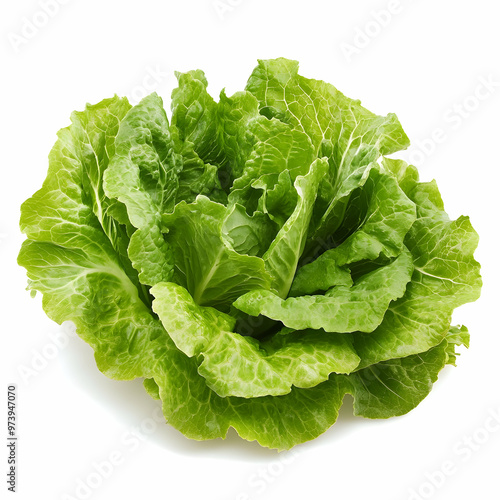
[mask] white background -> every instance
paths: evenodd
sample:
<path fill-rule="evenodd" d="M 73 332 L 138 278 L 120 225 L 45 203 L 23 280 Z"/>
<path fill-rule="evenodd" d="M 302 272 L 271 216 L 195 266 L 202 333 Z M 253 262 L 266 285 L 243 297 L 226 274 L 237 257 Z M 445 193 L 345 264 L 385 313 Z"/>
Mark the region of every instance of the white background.
<path fill-rule="evenodd" d="M 299 498 L 374 500 L 499 498 L 500 424 L 485 430 L 490 412 L 500 413 L 499 374 L 499 248 L 500 40 L 498 3 L 492 0 L 337 1 L 255 0 L 190 1 L 142 0 L 54 0 L 59 8 L 47 18 L 37 0 L 20 0 L 0 6 L 1 102 L 0 228 L 2 364 L 2 401 L 6 399 L 7 382 L 18 385 L 19 467 L 17 499 L 140 498 L 227 500 Z M 378 114 L 396 112 L 414 145 L 402 156 L 419 164 L 423 180 L 437 179 L 451 217 L 468 214 L 482 239 L 476 255 L 483 266 L 484 285 L 482 299 L 456 311 L 454 321 L 468 325 L 472 336 L 471 350 L 462 353 L 457 368 L 446 367 L 429 397 L 409 415 L 380 422 L 353 418 L 350 404 L 346 404 L 336 425 L 318 439 L 281 455 L 242 440 L 231 431 L 226 441 L 192 442 L 167 425 L 153 423 L 158 405 L 145 394 L 140 382 L 119 382 L 106 379 L 95 366 L 91 349 L 68 329 L 46 319 L 38 296 L 34 301 L 25 290 L 25 271 L 14 262 L 23 238 L 17 227 L 20 203 L 40 187 L 46 173 L 47 156 L 59 128 L 68 125 L 70 112 L 117 93 L 135 100 L 155 89 L 169 106 L 169 95 L 175 83 L 173 70 L 205 69 L 213 96 L 225 86 L 229 94 L 243 87 L 257 59 L 280 56 L 298 59 L 304 76 L 325 79 Z M 110 458 L 122 457 L 112 471 L 95 472 L 95 465 Z M 1 471 L 6 471 L 6 447 L 0 446 Z M 134 429 L 143 426 L 142 441 L 134 436 Z M 92 490 L 76 487 L 90 479 Z M 0 413 L 5 423 L 6 404 L 2 402 Z M 493 81 L 489 92 L 482 82 Z M 447 467 L 447 476 L 435 472 Z M 42 26 L 26 27 L 32 21 Z"/>

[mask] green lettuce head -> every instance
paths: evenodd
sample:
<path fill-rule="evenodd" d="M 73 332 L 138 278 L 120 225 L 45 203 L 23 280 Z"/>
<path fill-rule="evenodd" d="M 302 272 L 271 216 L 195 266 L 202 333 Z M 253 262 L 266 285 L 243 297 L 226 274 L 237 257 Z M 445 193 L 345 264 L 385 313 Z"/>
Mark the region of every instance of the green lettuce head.
<path fill-rule="evenodd" d="M 450 326 L 453 309 L 480 296 L 480 267 L 472 256 L 479 240 L 467 217 L 449 220 L 435 182 L 420 183 L 415 167 L 386 156 L 408 147 L 409 141 L 395 115 L 376 116 L 328 84 L 298 75 L 298 62 L 280 59 L 259 62 L 244 90 L 228 98 L 223 91 L 217 103 L 207 92 L 207 80 L 200 70 L 177 75 L 180 86 L 172 93 L 172 117 L 169 122 L 161 99 L 154 93 L 132 107 L 125 98 L 113 97 L 73 114 L 71 126 L 61 130 L 49 158 L 49 171 L 42 188 L 22 205 L 21 229 L 27 236 L 19 255 L 19 263 L 27 269 L 30 289 L 43 293 L 43 309 L 54 322 L 74 321 L 79 336 L 93 347 L 98 368 L 109 377 L 122 380 L 142 378 L 149 395 L 161 399 L 166 421 L 190 438 L 199 440 L 223 437 L 233 426 L 242 438 L 282 450 L 317 437 L 335 422 L 345 394 L 353 395 L 355 415 L 381 419 L 409 412 L 428 394 L 442 367 L 456 362 L 456 347 L 469 341 L 467 328 Z"/>

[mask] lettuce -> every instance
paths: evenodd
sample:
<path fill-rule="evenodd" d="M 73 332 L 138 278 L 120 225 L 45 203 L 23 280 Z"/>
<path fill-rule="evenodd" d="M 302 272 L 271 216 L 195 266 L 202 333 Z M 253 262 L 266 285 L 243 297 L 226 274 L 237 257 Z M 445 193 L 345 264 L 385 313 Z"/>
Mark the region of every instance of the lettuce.
<path fill-rule="evenodd" d="M 20 227 L 27 236 L 17 261 L 27 269 L 30 290 L 42 292 L 44 312 L 55 322 L 74 321 L 79 336 L 93 347 L 98 368 L 112 379 L 129 380 L 141 377 L 150 396 L 161 399 L 165 419 L 188 437 L 199 440 L 223 437 L 232 426 L 242 438 L 282 450 L 317 437 L 335 422 L 345 394 L 353 395 L 355 414 L 372 419 L 406 414 L 424 400 L 445 364 L 456 364 L 457 346 L 470 344 L 467 328 L 451 326 L 453 309 L 480 296 L 480 267 L 472 255 L 479 240 L 467 217 L 449 220 L 435 182 L 420 183 L 415 167 L 386 156 L 408 147 L 409 141 L 395 115 L 377 116 L 326 83 L 301 77 L 297 62 L 281 59 L 259 62 L 244 90 L 228 98 L 223 91 L 218 102 L 208 94 L 206 76 L 199 70 L 177 75 L 180 86 L 172 94 L 172 120 L 168 120 L 161 98 L 153 93 L 133 108 L 125 98 L 112 97 L 72 115 L 70 126 L 61 130 L 49 158 L 49 171 L 41 189 L 22 205 Z"/>

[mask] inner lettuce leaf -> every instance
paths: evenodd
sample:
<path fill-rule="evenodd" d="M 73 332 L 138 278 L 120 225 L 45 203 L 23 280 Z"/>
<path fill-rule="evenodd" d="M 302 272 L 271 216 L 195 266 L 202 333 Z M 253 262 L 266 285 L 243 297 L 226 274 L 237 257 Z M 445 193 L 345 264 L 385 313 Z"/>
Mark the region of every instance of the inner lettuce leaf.
<path fill-rule="evenodd" d="M 257 290 L 247 293 L 236 300 L 234 306 L 246 313 L 255 316 L 260 314 L 282 322 L 285 326 L 296 329 L 322 329 L 328 332 L 372 332 L 382 321 L 390 303 L 403 296 L 413 271 L 412 259 L 408 252 L 403 252 L 391 263 L 366 274 L 350 287 L 341 285 L 330 288 L 324 295 L 307 295 L 299 297 L 291 297 L 285 300 L 269 291 Z"/>
<path fill-rule="evenodd" d="M 304 176 L 297 177 L 294 184 L 297 195 L 297 202 L 296 207 L 271 244 L 263 257 L 267 269 L 272 278 L 271 288 L 281 297 L 286 297 L 289 291 L 299 259 L 304 249 L 309 225 L 320 180 L 326 171 L 327 163 L 323 160 L 315 160 L 312 164 L 308 173 Z"/>
<path fill-rule="evenodd" d="M 323 182 L 321 202 L 317 204 L 317 214 L 313 224 L 314 234 L 310 241 L 313 246 L 318 239 L 327 237 L 336 228 L 349 201 L 349 197 L 353 190 L 363 183 L 367 173 L 366 167 L 382 155 L 387 155 L 409 147 L 409 141 L 394 113 L 384 117 L 375 115 L 361 106 L 360 101 L 349 99 L 331 85 L 322 81 L 307 79 L 298 74 L 298 62 L 281 58 L 273 60 L 261 60 L 249 79 L 245 89 L 257 97 L 261 113 L 266 116 L 276 118 L 302 131 L 309 136 L 317 156 L 325 156 L 329 158 L 330 169 Z"/>
<path fill-rule="evenodd" d="M 243 438 L 280 451 L 315 438 L 335 423 L 345 394 L 353 395 L 355 416 L 386 418 L 407 413 L 425 398 L 444 366 L 456 364 L 460 346 L 469 347 L 470 336 L 466 326 L 452 326 L 452 310 L 479 297 L 481 285 L 480 267 L 473 255 L 479 240 L 467 216 L 450 221 L 435 182 L 419 183 L 417 168 L 389 156 L 410 144 L 395 114 L 375 115 L 325 82 L 300 77 L 297 62 L 281 58 L 259 62 L 244 90 L 229 97 L 223 90 L 217 102 L 209 95 L 207 78 L 200 69 L 177 75 L 179 84 L 172 94 L 172 117 L 169 121 L 160 96 L 152 93 L 135 106 L 116 96 L 72 114 L 71 125 L 61 130 L 49 157 L 49 169 L 42 188 L 21 206 L 20 228 L 26 235 L 17 262 L 26 268 L 31 292 L 42 292 L 44 312 L 55 322 L 74 321 L 79 336 L 93 347 L 98 369 L 117 380 L 143 379 L 146 392 L 160 401 L 167 422 L 193 440 L 224 438 L 231 426 Z"/>
<path fill-rule="evenodd" d="M 221 232 L 228 208 L 205 197 L 200 194 L 194 203 L 189 204 L 182 202 L 176 205 L 174 212 L 163 215 L 162 226 L 165 232 L 165 240 L 173 252 L 175 261 L 174 280 L 187 289 L 197 303 L 227 309 L 236 298 L 252 289 L 269 289 L 271 282 L 271 278 L 266 269 L 264 260 L 256 256 L 244 255 L 238 253 L 224 243 Z"/>
<path fill-rule="evenodd" d="M 156 94 L 151 94 L 130 110 L 122 123 L 116 138 L 116 152 L 104 176 L 105 193 L 109 199 L 117 199 L 125 205 L 130 221 L 137 230 L 131 238 L 129 249 L 129 257 L 135 268 L 139 271 L 141 282 L 148 285 L 167 280 L 172 277 L 174 263 L 171 249 L 165 241 L 160 228 L 162 213 L 174 211 L 175 203 L 184 200 L 192 201 L 192 197 L 186 189 L 186 180 L 190 186 L 202 180 L 203 190 L 208 193 L 219 188 L 217 169 L 209 164 L 205 165 L 188 144 L 180 143 L 175 130 L 171 131 L 162 101 Z"/>

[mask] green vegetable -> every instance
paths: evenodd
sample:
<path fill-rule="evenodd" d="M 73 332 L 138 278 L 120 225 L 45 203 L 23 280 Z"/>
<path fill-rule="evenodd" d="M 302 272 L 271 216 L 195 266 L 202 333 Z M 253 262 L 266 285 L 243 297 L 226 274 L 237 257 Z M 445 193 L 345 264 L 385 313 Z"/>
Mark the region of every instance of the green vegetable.
<path fill-rule="evenodd" d="M 326 83 L 299 76 L 297 62 L 279 59 L 259 62 L 244 91 L 228 98 L 223 91 L 217 103 L 207 92 L 206 76 L 199 70 L 178 75 L 179 87 L 172 93 L 172 117 L 169 121 L 160 98 L 154 93 L 132 108 L 126 98 L 112 97 L 73 114 L 71 126 L 61 130 L 49 158 L 49 171 L 42 188 L 22 206 L 20 227 L 27 236 L 19 255 L 19 264 L 27 268 L 30 290 L 42 292 L 44 310 L 54 322 L 73 321 L 81 338 L 93 347 L 98 368 L 110 378 L 126 380 L 142 377 L 148 394 L 161 399 L 165 419 L 191 439 L 223 438 L 231 425 L 244 438 L 272 448 L 286 449 L 318 436 L 335 422 L 345 394 L 353 394 L 355 414 L 375 419 L 405 414 L 423 401 L 445 364 L 456 364 L 456 346 L 469 344 L 467 328 L 450 326 L 453 309 L 480 296 L 481 281 L 479 264 L 472 258 L 479 239 L 466 216 L 450 221 L 435 183 L 419 183 L 416 168 L 386 156 L 410 145 L 396 115 L 376 116 Z"/>

